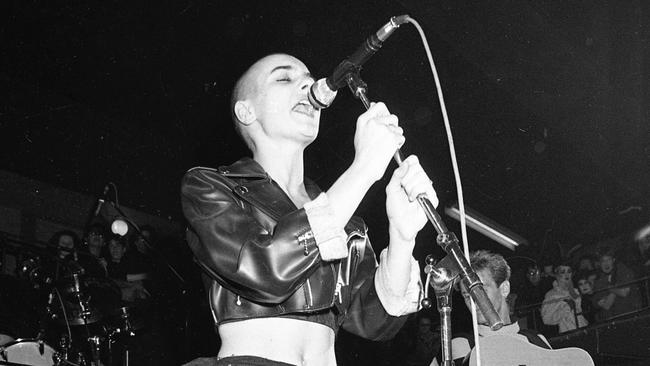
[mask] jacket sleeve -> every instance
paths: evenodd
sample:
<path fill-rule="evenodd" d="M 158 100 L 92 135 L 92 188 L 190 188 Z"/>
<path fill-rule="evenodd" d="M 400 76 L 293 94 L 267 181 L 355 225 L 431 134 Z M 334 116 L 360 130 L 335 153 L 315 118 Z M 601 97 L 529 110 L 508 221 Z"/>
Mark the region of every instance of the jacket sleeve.
<path fill-rule="evenodd" d="M 295 210 L 280 218 L 270 232 L 256 219 L 249 205 L 244 205 L 232 191 L 219 173 L 211 170 L 196 169 L 188 172 L 183 179 L 181 187 L 181 199 L 183 212 L 191 227 L 188 231 L 188 243 L 201 267 L 228 289 L 252 301 L 271 304 L 282 302 L 294 292 L 317 267 L 320 259 L 315 241 L 304 209 Z"/>
<path fill-rule="evenodd" d="M 557 325 L 564 319 L 570 316 L 573 316 L 570 306 L 564 301 L 563 296 L 555 296 L 550 290 L 546 295 L 540 311 L 541 312 L 542 320 L 546 325 Z"/>
<path fill-rule="evenodd" d="M 376 257 L 369 240 L 366 239 L 365 249 L 362 257 L 357 266 L 354 277 L 351 277 L 351 294 L 350 305 L 347 311 L 347 315 L 342 325 L 345 330 L 366 339 L 376 341 L 391 340 L 405 323 L 408 317 L 407 315 L 399 316 L 392 316 L 387 312 L 379 298 L 375 285 L 375 278 L 378 267 Z"/>

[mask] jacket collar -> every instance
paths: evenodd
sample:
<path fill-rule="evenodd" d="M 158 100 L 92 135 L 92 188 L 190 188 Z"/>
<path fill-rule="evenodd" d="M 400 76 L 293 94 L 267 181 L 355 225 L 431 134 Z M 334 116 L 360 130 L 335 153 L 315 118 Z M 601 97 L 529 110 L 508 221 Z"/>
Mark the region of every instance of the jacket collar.
<path fill-rule="evenodd" d="M 220 166 L 218 169 L 219 173 L 227 177 L 237 179 L 240 183 L 234 190 L 240 197 L 264 211 L 271 217 L 276 220 L 280 217 L 296 209 L 296 207 L 284 192 L 270 177 L 256 161 L 249 157 L 245 157 L 228 166 Z M 345 230 L 346 232 L 364 236 L 366 229 L 365 223 L 361 218 L 353 216 L 346 225 Z M 311 199 L 315 199 L 323 191 L 310 179 L 305 176 L 304 181 L 306 190 Z M 284 199 L 279 199 L 279 197 L 284 197 Z"/>
<path fill-rule="evenodd" d="M 229 166 L 219 166 L 218 171 L 225 176 L 231 178 L 240 178 L 248 180 L 265 180 L 272 181 L 271 177 L 268 174 L 255 160 L 249 157 L 244 157 Z M 311 199 L 315 199 L 322 191 L 311 179 L 304 177 L 304 182 L 307 192 Z"/>
<path fill-rule="evenodd" d="M 263 179 L 271 179 L 268 175 L 260 165 L 256 161 L 249 157 L 245 157 L 228 166 L 221 166 L 218 168 L 219 172 L 225 176 L 232 178 Z"/>

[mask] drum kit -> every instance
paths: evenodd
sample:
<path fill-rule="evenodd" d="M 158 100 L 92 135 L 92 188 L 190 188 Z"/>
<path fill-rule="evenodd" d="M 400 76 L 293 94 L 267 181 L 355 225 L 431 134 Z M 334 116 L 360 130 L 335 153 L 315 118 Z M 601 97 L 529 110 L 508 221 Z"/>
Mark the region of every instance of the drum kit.
<path fill-rule="evenodd" d="M 77 267 L 55 280 L 34 259 L 23 262 L 20 274 L 39 294 L 35 308 L 40 330 L 36 330 L 33 338 L 15 338 L 10 334 L 0 334 L 0 365 L 19 366 L 60 366 L 64 365 L 83 366 L 103 366 L 128 365 L 130 361 L 130 353 L 136 332 L 144 327 L 143 317 L 135 316 L 137 308 L 122 306 L 120 290 L 114 281 L 107 278 L 95 278 L 84 275 L 83 269 Z"/>

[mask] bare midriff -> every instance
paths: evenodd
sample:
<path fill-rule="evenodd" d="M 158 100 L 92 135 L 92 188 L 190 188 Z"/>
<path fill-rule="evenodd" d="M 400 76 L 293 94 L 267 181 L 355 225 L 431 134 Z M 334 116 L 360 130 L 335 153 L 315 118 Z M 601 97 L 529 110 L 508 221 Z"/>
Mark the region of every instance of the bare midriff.
<path fill-rule="evenodd" d="M 332 329 L 322 324 L 300 320 L 283 318 L 260 318 L 221 324 L 218 329 L 222 344 L 218 355 L 220 358 L 232 356 L 256 356 L 300 366 L 335 366 L 336 362 L 334 350 L 335 333 Z"/>

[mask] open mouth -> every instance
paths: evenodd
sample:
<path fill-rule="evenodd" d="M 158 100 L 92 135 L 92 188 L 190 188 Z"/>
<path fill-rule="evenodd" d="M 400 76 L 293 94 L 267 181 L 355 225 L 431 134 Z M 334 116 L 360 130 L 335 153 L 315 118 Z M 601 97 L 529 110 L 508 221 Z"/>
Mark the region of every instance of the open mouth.
<path fill-rule="evenodd" d="M 292 110 L 299 113 L 306 115 L 312 118 L 315 116 L 315 111 L 314 107 L 310 104 L 308 100 L 301 100 L 294 106 Z"/>

